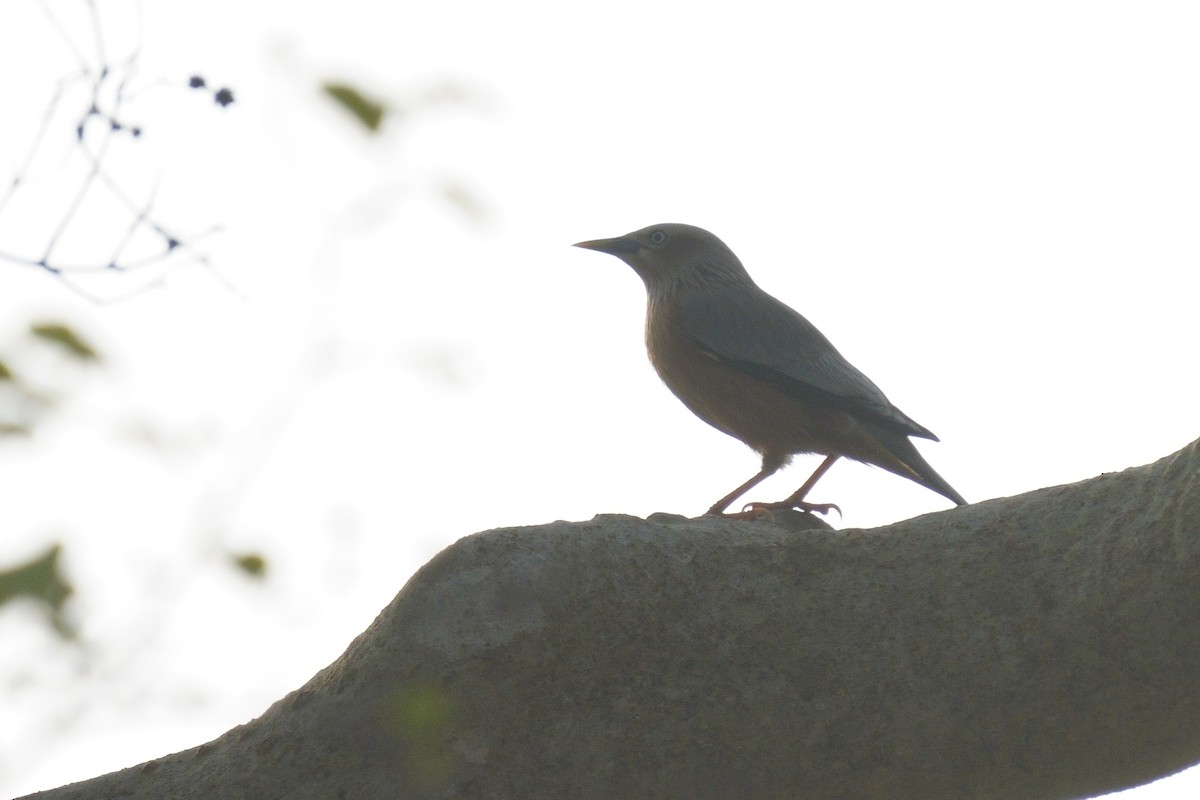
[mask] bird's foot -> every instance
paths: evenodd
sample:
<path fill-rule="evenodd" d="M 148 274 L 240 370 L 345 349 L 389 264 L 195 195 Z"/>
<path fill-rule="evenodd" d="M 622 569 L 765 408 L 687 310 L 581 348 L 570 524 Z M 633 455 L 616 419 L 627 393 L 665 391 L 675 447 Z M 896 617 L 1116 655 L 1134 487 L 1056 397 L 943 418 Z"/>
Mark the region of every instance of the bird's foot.
<path fill-rule="evenodd" d="M 832 510 L 836 510 L 841 518 L 842 514 L 840 507 L 835 504 L 816 504 L 803 501 L 755 502 L 746 504 L 740 512 L 725 512 L 710 510 L 707 515 L 725 517 L 723 518 L 751 521 L 763 520 L 774 521 L 776 511 L 795 510 L 810 514 L 814 512 L 826 515 Z"/>
<path fill-rule="evenodd" d="M 844 516 L 839 506 L 831 503 L 821 504 L 811 503 L 802 500 L 796 501 L 786 501 L 768 503 L 760 502 L 748 503 L 737 516 L 748 519 L 758 519 L 764 517 L 770 517 L 773 511 L 782 510 L 797 510 L 807 513 L 819 513 L 826 516 L 830 511 L 837 511 L 840 517 Z"/>

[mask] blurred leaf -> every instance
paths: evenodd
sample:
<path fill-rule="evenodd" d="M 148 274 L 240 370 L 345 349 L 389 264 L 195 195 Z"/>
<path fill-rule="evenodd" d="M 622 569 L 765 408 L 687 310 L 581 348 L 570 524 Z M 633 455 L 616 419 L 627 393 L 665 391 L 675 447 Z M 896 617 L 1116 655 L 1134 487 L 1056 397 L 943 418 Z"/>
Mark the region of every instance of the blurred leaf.
<path fill-rule="evenodd" d="M 0 421 L 0 437 L 5 436 L 29 436 L 32 432 L 29 426 L 15 423 Z"/>
<path fill-rule="evenodd" d="M 30 329 L 32 334 L 36 337 L 59 346 L 70 355 L 84 361 L 99 361 L 100 357 L 96 350 L 69 326 L 61 323 L 48 322 L 33 324 Z"/>
<path fill-rule="evenodd" d="M 231 554 L 231 559 L 236 567 L 252 578 L 261 578 L 265 577 L 267 566 L 267 561 L 263 555 L 256 553 L 244 553 L 240 554 Z"/>
<path fill-rule="evenodd" d="M 444 780 L 449 769 L 454 728 L 454 715 L 450 698 L 444 690 L 432 684 L 408 684 L 396 690 L 395 694 L 385 701 L 383 722 L 390 723 L 393 732 L 403 744 L 402 752 L 407 775 L 416 779 L 419 784 L 435 785 Z"/>
<path fill-rule="evenodd" d="M 432 86 L 423 93 L 422 100 L 429 105 L 464 105 L 478 103 L 479 99 L 476 92 L 461 84 L 451 81 L 446 81 Z"/>
<path fill-rule="evenodd" d="M 487 211 L 468 189 L 461 184 L 447 179 L 442 184 L 441 188 L 444 196 L 458 209 L 476 223 L 481 223 L 485 221 L 487 216 Z"/>
<path fill-rule="evenodd" d="M 18 597 L 26 597 L 43 604 L 50 614 L 55 630 L 65 639 L 73 638 L 74 632 L 66 622 L 63 614 L 65 602 L 74 590 L 62 574 L 60 560 L 61 546 L 55 543 L 44 554 L 25 564 L 0 572 L 0 605 Z"/>
<path fill-rule="evenodd" d="M 0 359 L 0 381 L 9 381 L 13 380 L 13 374 L 4 361 Z"/>
<path fill-rule="evenodd" d="M 367 97 L 356 88 L 348 84 L 331 82 L 322 84 L 322 90 L 330 97 L 362 123 L 370 132 L 374 133 L 378 131 L 387 109 L 381 102 Z"/>

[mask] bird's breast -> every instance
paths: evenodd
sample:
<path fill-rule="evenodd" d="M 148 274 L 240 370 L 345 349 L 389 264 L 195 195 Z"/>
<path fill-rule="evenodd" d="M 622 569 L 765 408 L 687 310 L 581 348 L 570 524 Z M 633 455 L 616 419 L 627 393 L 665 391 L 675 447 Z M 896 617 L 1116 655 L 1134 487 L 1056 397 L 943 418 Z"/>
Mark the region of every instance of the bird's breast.
<path fill-rule="evenodd" d="M 648 353 L 653 366 L 668 388 L 697 416 L 714 427 L 742 441 L 758 452 L 785 454 L 823 451 L 820 434 L 838 424 L 842 415 L 808 407 L 766 382 L 745 373 L 699 345 L 691 338 L 677 309 L 668 303 L 652 303 L 648 309 L 645 334 Z"/>

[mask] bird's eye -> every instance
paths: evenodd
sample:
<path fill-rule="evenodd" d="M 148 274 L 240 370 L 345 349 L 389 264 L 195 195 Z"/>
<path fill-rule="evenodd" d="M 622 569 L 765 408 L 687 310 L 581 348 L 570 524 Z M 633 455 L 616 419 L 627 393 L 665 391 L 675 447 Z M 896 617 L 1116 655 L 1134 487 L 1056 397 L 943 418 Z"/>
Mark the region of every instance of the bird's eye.
<path fill-rule="evenodd" d="M 655 230 L 650 234 L 649 239 L 650 243 L 654 245 L 662 245 L 666 241 L 668 237 L 667 233 L 661 230 Z"/>

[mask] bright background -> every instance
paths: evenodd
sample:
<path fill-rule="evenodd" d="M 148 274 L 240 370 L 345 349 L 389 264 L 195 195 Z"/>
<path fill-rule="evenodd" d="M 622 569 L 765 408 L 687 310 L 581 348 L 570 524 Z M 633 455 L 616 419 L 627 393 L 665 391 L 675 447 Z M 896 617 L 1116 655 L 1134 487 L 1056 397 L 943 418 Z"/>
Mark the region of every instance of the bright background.
<path fill-rule="evenodd" d="M 693 418 L 660 384 L 643 355 L 641 282 L 618 260 L 567 245 L 671 220 L 710 228 L 737 252 L 761 285 L 806 315 L 903 410 L 943 438 L 920 446 L 936 469 L 971 501 L 1009 495 L 1154 461 L 1196 438 L 1195 314 L 1200 253 L 1200 8 L 1191 2 L 747 2 L 722 6 L 653 0 L 565 3 L 211 2 L 167 5 L 113 1 L 99 4 L 109 63 L 141 50 L 121 116 L 145 130 L 137 141 L 118 135 L 105 164 L 131 195 L 209 259 L 209 267 L 180 255 L 138 271 L 57 278 L 36 267 L 0 260 L 0 357 L 62 392 L 59 408 L 28 439 L 0 438 L 0 568 L 62 541 L 78 640 L 61 642 L 32 602 L 0 607 L 0 797 L 56 786 L 199 744 L 254 716 L 337 657 L 423 562 L 459 537 L 488 528 L 661 511 L 696 515 L 758 468 L 756 455 Z M 87 3 L 9 0 L 0 6 L 0 168 L 19 174 L 57 84 L 96 54 Z M 0 254 L 39 257 L 86 168 L 72 137 L 87 85 L 68 81 L 21 189 L 0 212 Z M 877 525 L 948 507 L 940 496 L 879 470 L 839 462 L 810 499 L 840 503 L 845 527 Z M 57 252 L 64 264 L 103 263 L 131 218 L 111 201 L 83 209 Z M 104 364 L 90 368 L 19 353 L 24 330 L 40 318 L 66 319 L 102 352 Z M 392 108 L 373 137 L 318 87 L 344 79 Z M 1141 799 L 1198 796 L 1196 771 L 1121 795 Z M 755 495 L 772 500 L 792 492 L 819 460 L 806 456 Z M 223 109 L 184 84 L 192 73 L 233 89 L 237 102 Z M 229 565 L 241 551 L 265 555 L 267 578 L 258 581 Z M 136 240 L 128 254 L 154 254 L 154 240 Z"/>

